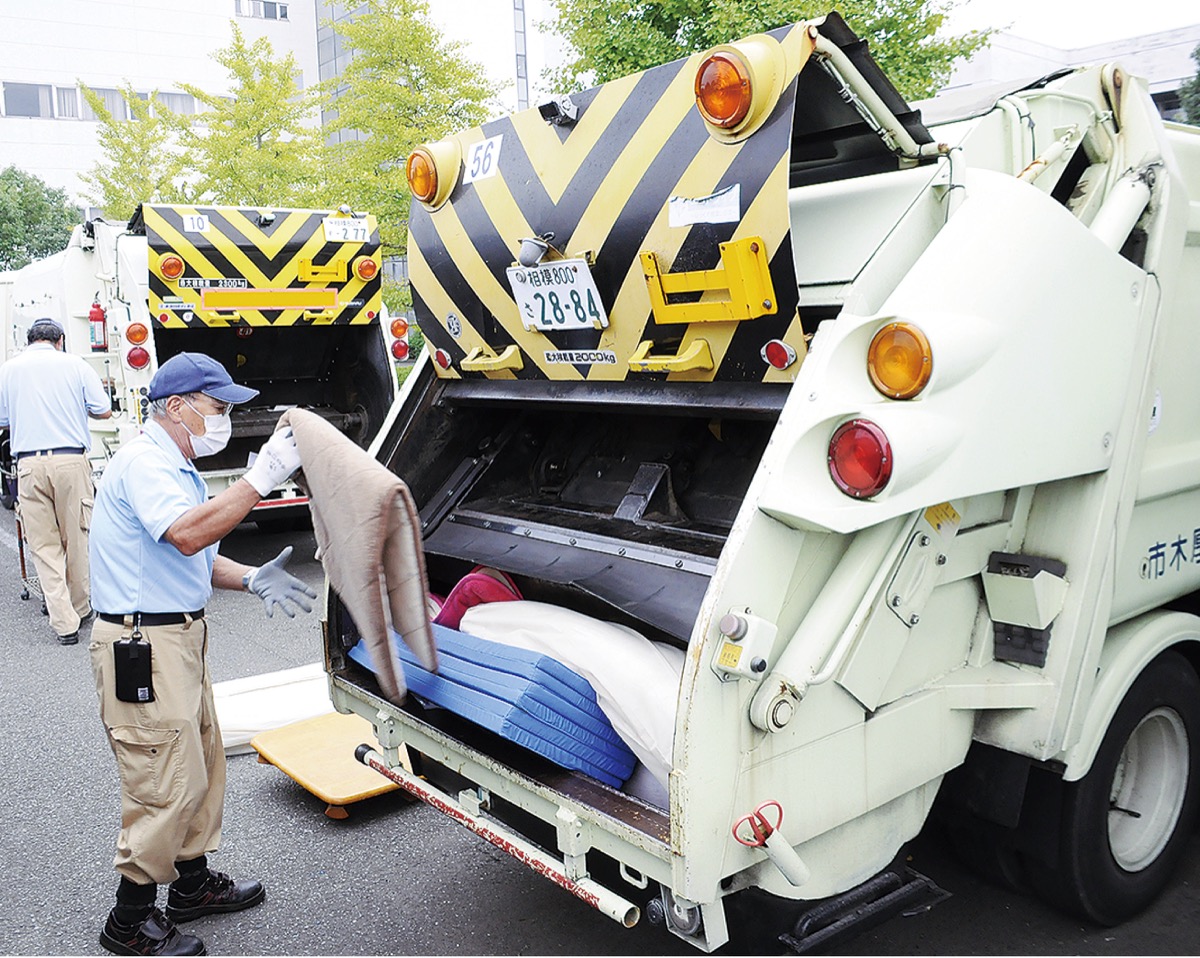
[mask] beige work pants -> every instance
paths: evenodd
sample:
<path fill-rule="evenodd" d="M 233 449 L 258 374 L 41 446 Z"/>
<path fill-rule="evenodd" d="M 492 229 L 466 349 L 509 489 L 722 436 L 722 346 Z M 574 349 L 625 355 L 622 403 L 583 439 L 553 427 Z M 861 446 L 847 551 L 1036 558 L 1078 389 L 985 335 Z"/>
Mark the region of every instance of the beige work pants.
<path fill-rule="evenodd" d="M 90 612 L 89 589 L 88 536 L 94 495 L 89 462 L 85 454 L 25 456 L 17 464 L 19 510 L 25 538 L 28 543 L 48 612 L 51 627 L 62 637 L 77 632 L 82 618 Z"/>
<path fill-rule="evenodd" d="M 154 702 L 132 704 L 115 698 L 113 643 L 128 631 L 121 625 L 97 619 L 92 630 L 90 650 L 102 718 L 117 763 L 121 786 L 122 821 L 114 864 L 117 872 L 138 884 L 169 883 L 178 877 L 175 864 L 216 850 L 219 845 L 226 778 L 225 758 L 206 661 L 207 623 L 201 618 L 187 624 L 141 628 L 144 638 L 150 642 Z"/>

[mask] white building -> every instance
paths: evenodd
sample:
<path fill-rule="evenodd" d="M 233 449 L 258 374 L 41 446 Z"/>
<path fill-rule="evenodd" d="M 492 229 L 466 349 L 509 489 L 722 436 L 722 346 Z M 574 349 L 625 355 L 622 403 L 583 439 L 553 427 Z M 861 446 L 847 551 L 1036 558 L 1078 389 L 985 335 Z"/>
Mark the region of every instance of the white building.
<path fill-rule="evenodd" d="M 116 89 L 128 82 L 141 94 L 157 91 L 163 103 L 177 112 L 192 113 L 196 106 L 181 86 L 186 82 L 218 95 L 229 91 L 225 70 L 210 57 L 213 51 L 231 42 L 230 20 L 237 21 L 248 43 L 267 36 L 277 52 L 294 52 L 304 85 L 317 81 L 315 0 L 38 0 L 34 3 L 0 0 L 0 169 L 14 164 L 79 199 L 83 188 L 78 175 L 89 170 L 102 157 L 96 139 L 97 125 L 78 87 L 81 82 L 102 95 L 113 114 L 124 117 L 125 106 Z"/>
<path fill-rule="evenodd" d="M 294 53 L 305 88 L 340 66 L 344 55 L 324 21 L 356 12 L 360 4 L 317 0 L 0 0 L 0 170 L 14 164 L 82 202 L 83 185 L 79 177 L 101 159 L 95 119 L 78 89 L 80 82 L 100 93 L 117 116 L 123 116 L 124 104 L 116 90 L 127 82 L 144 95 L 156 90 L 163 103 L 178 112 L 192 112 L 196 106 L 182 88 L 186 82 L 218 96 L 229 92 L 227 74 L 210 56 L 231 41 L 230 21 L 239 24 L 248 43 L 262 36 L 270 40 L 277 55 Z M 538 23 L 549 16 L 547 0 L 430 0 L 432 15 L 446 38 L 464 41 L 467 55 L 483 64 L 492 80 L 501 86 L 497 111 L 516 109 L 523 78 L 535 96 L 548 49 L 538 32 Z M 522 39 L 525 47 L 523 61 L 518 61 Z M 524 64 L 524 77 L 518 76 L 518 62 Z"/>

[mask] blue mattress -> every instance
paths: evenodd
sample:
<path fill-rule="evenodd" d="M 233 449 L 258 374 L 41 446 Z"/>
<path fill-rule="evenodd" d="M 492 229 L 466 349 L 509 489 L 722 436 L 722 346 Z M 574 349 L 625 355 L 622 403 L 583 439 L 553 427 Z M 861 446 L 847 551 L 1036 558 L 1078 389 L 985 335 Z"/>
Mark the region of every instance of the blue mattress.
<path fill-rule="evenodd" d="M 402 641 L 395 642 L 408 686 L 419 697 L 459 715 L 565 767 L 581 771 L 618 788 L 632 772 L 637 760 L 596 704 L 594 691 L 586 680 L 551 657 L 484 640 L 435 624 L 433 628 L 439 656 L 439 672 L 431 673 L 421 667 Z M 360 641 L 349 653 L 354 660 L 373 670 L 366 646 Z"/>

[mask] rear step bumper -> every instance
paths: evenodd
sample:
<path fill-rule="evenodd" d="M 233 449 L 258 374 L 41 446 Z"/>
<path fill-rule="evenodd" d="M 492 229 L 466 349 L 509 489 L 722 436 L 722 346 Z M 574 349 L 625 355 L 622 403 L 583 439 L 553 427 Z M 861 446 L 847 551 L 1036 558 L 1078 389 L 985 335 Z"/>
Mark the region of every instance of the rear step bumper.
<path fill-rule="evenodd" d="M 570 878 L 563 863 L 497 822 L 483 819 L 479 812 L 485 808 L 473 792 L 462 792 L 458 800 L 400 767 L 390 767 L 382 754 L 364 743 L 356 749 L 355 756 L 359 761 L 395 782 L 411 794 L 435 808 L 609 917 L 628 928 L 637 924 L 641 914 L 640 908 L 614 892 L 586 877 Z"/>
<path fill-rule="evenodd" d="M 932 881 L 905 865 L 895 865 L 853 889 L 831 898 L 801 912 L 791 932 L 780 935 L 779 940 L 795 954 L 807 954 L 848 940 L 896 915 L 910 916 L 927 910 L 951 896 Z"/>

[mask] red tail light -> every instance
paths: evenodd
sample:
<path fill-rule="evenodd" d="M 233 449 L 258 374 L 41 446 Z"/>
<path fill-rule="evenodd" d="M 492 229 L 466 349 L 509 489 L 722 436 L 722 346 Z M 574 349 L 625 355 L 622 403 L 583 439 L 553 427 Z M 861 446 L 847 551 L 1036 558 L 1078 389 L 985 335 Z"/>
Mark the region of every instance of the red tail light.
<path fill-rule="evenodd" d="M 392 354 L 396 360 L 403 361 L 407 359 L 409 354 L 409 345 L 406 341 L 397 339 L 392 342 L 391 349 Z"/>
<path fill-rule="evenodd" d="M 893 463 L 891 447 L 886 435 L 875 423 L 862 419 L 856 419 L 845 423 L 836 430 L 829 444 L 828 463 L 831 477 L 841 491 L 852 498 L 868 498 L 876 495 L 886 487 L 892 474 Z"/>
<path fill-rule="evenodd" d="M 150 355 L 147 350 L 139 346 L 132 349 L 127 353 L 126 359 L 130 367 L 139 370 L 143 369 L 150 363 Z"/>

